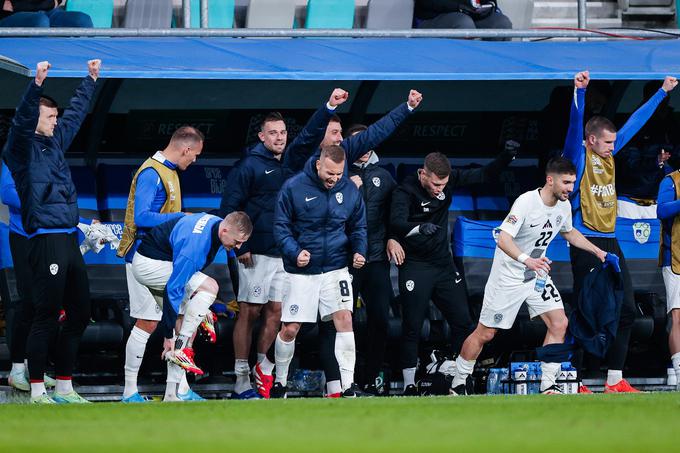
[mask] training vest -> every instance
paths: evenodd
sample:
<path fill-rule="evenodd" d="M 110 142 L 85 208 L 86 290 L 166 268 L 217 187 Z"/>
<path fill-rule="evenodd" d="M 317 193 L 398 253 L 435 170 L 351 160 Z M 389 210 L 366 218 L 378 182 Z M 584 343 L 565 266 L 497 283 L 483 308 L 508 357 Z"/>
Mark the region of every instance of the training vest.
<path fill-rule="evenodd" d="M 181 211 L 181 195 L 179 179 L 177 172 L 169 168 L 154 158 L 148 158 L 140 167 L 133 178 L 127 203 L 123 232 L 120 244 L 117 250 L 117 256 L 123 258 L 128 252 L 137 238 L 137 227 L 134 222 L 134 204 L 137 178 L 140 173 L 147 168 L 152 167 L 158 173 L 166 191 L 166 200 L 161 208 L 160 213 L 173 213 Z"/>
<path fill-rule="evenodd" d="M 671 268 L 674 274 L 680 274 L 680 215 L 676 215 L 673 220 L 670 233 Z M 675 189 L 675 199 L 680 201 L 680 171 L 675 171 L 668 175 L 673 181 Z M 659 263 L 662 267 L 663 263 L 663 252 L 665 247 L 664 240 L 665 235 L 663 230 L 665 222 L 661 222 L 662 231 L 660 248 Z"/>
<path fill-rule="evenodd" d="M 617 210 L 617 199 L 614 181 L 615 177 L 615 164 L 613 156 L 608 158 L 601 157 L 592 151 L 586 148 L 585 167 L 580 186 L 580 207 L 582 214 L 583 224 L 592 230 L 603 233 L 612 233 L 615 229 Z"/>

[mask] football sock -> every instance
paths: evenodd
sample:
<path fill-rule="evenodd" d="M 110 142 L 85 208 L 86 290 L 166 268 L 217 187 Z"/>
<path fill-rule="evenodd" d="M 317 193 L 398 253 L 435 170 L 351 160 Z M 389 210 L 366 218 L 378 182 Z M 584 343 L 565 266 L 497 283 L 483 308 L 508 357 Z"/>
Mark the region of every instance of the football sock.
<path fill-rule="evenodd" d="M 354 371 L 356 359 L 356 353 L 354 333 L 352 332 L 337 332 L 336 335 L 334 352 L 339 368 L 341 376 L 341 382 L 343 391 L 351 387 L 351 386 L 354 381 Z"/>
<path fill-rule="evenodd" d="M 57 376 L 55 392 L 64 395 L 68 394 L 74 391 L 72 383 L 71 377 L 67 377 Z"/>
<path fill-rule="evenodd" d="M 339 380 L 331 380 L 333 381 L 328 381 L 326 384 L 326 394 L 329 395 L 337 394 L 342 392 L 342 388 L 341 381 Z"/>
<path fill-rule="evenodd" d="M 608 370 L 607 379 L 606 385 L 612 386 L 618 384 L 623 378 L 622 374 L 622 370 Z"/>
<path fill-rule="evenodd" d="M 248 360 L 244 359 L 236 359 L 234 369 L 236 376 L 236 382 L 234 388 L 234 392 L 238 394 L 242 393 L 252 388 L 250 381 L 250 370 Z"/>
<path fill-rule="evenodd" d="M 402 370 L 404 384 L 404 388 L 405 390 L 408 385 L 415 385 L 415 377 L 416 369 L 417 368 L 414 367 L 410 368 L 406 368 Z"/>
<path fill-rule="evenodd" d="M 31 393 L 31 397 L 35 398 L 45 393 L 46 395 L 46 389 L 44 383 L 44 381 L 31 381 L 30 383 Z"/>
<path fill-rule="evenodd" d="M 123 395 L 126 398 L 138 392 L 137 382 L 138 378 L 138 373 L 141 366 L 145 350 L 150 334 L 143 330 L 135 326 L 131 332 L 126 345 L 124 373 L 125 385 Z"/>
<path fill-rule="evenodd" d="M 678 384 L 676 384 L 678 389 L 680 389 L 680 352 L 674 353 L 671 357 L 672 364 L 675 371 L 676 378 L 678 378 Z"/>
<path fill-rule="evenodd" d="M 282 340 L 278 333 L 275 342 L 275 354 L 276 376 L 276 381 L 285 387 L 287 384 L 287 377 L 290 363 L 294 355 L 295 349 L 295 338 L 289 342 Z"/>
<path fill-rule="evenodd" d="M 275 365 L 268 358 L 266 354 L 262 353 L 258 353 L 258 359 L 257 359 L 261 369 L 264 374 L 271 375 L 273 371 Z"/>
<path fill-rule="evenodd" d="M 11 374 L 25 374 L 26 370 L 26 367 L 24 362 L 20 362 L 22 363 L 12 363 L 12 367 L 10 373 Z"/>
<path fill-rule="evenodd" d="M 180 336 L 187 336 L 186 345 L 189 339 L 195 334 L 204 317 L 217 296 L 202 290 L 200 290 L 187 302 L 186 310 L 180 330 Z"/>
<path fill-rule="evenodd" d="M 540 390 L 541 392 L 549 388 L 555 384 L 559 373 L 561 369 L 561 364 L 553 362 L 541 362 L 541 370 L 542 374 L 540 386 Z"/>
<path fill-rule="evenodd" d="M 464 359 L 460 354 L 456 359 L 456 373 L 452 382 L 451 387 L 454 388 L 460 385 L 465 385 L 467 378 L 474 370 L 476 360 L 469 361 Z"/>
<path fill-rule="evenodd" d="M 179 385 L 177 389 L 178 394 L 184 395 L 188 393 L 190 391 L 190 387 L 187 380 L 187 374 L 185 370 L 181 370 L 183 371 Z"/>

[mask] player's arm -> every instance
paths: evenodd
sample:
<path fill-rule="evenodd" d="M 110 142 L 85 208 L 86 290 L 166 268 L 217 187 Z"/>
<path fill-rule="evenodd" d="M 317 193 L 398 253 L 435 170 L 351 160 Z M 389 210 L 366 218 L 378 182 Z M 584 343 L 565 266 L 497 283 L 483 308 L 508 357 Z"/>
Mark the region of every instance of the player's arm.
<path fill-rule="evenodd" d="M 16 190 L 16 186 L 9 169 L 3 162 L 2 165 L 2 174 L 0 178 L 0 200 L 7 206 L 18 210 L 21 206 L 17 191 Z"/>
<path fill-rule="evenodd" d="M 353 211 L 346 224 L 348 229 L 348 233 L 353 254 L 353 267 L 358 269 L 364 266 L 366 259 L 368 246 L 367 241 L 367 229 L 366 210 L 363 198 L 359 195 Z"/>
<path fill-rule="evenodd" d="M 543 270 L 546 274 L 550 272 L 550 264 L 551 262 L 547 257 L 533 258 L 526 254 L 518 247 L 514 241 L 514 237 L 508 232 L 501 230 L 498 240 L 498 247 L 505 253 L 513 259 L 525 265 L 529 269 L 535 271 Z"/>
<path fill-rule="evenodd" d="M 570 109 L 570 114 L 569 125 L 563 151 L 563 157 L 569 159 L 577 166 L 582 159 L 584 151 L 583 146 L 583 126 L 585 107 L 585 99 L 586 89 L 590 79 L 588 70 L 576 74 L 574 78 L 574 83 L 575 87 Z"/>
<path fill-rule="evenodd" d="M 347 162 L 352 163 L 387 139 L 410 115 L 419 105 L 422 100 L 422 94 L 415 90 L 411 90 L 406 103 L 402 103 L 382 118 L 371 125 L 364 131 L 344 139 L 341 145 L 345 150 L 347 154 Z"/>
<path fill-rule="evenodd" d="M 285 186 L 279 194 L 275 211 L 275 215 L 273 232 L 275 241 L 279 244 L 281 253 L 294 263 L 303 250 L 298 243 L 294 235 L 293 230 L 294 208 L 289 187 Z"/>
<path fill-rule="evenodd" d="M 576 229 L 572 228 L 571 230 L 565 232 L 561 232 L 562 237 L 572 246 L 573 246 L 588 252 L 596 256 L 602 262 L 604 262 L 608 253 L 602 250 L 595 245 L 591 242 Z"/>
<path fill-rule="evenodd" d="M 662 87 L 648 101 L 635 111 L 624 125 L 620 129 L 617 133 L 613 154 L 615 154 L 625 146 L 646 123 L 651 117 L 659 105 L 667 95 L 667 93 L 673 90 L 678 83 L 677 78 L 668 76 L 664 80 Z"/>
<path fill-rule="evenodd" d="M 673 181 L 670 177 L 666 177 L 662 181 L 659 188 L 657 200 L 657 217 L 662 220 L 673 218 L 680 213 L 680 200 L 676 200 L 675 187 Z"/>
<path fill-rule="evenodd" d="M 395 239 L 400 240 L 404 238 L 413 230 L 419 228 L 420 223 L 408 221 L 409 216 L 410 196 L 407 192 L 400 187 L 397 187 L 392 194 L 390 209 L 390 233 Z"/>
<path fill-rule="evenodd" d="M 517 147 L 506 145 L 506 148 L 491 162 L 485 166 L 473 169 L 452 169 L 448 185 L 454 188 L 463 187 L 476 184 L 484 183 L 495 180 L 505 168 L 515 159 L 517 152 Z"/>
<path fill-rule="evenodd" d="M 289 168 L 295 172 L 302 170 L 306 161 L 317 151 L 324 137 L 328 123 L 338 107 L 347 101 L 349 93 L 341 88 L 334 89 L 325 105 L 318 109 L 310 118 L 305 126 L 300 132 L 289 146 L 283 156 L 284 162 Z"/>
<path fill-rule="evenodd" d="M 138 175 L 135 194 L 134 215 L 134 221 L 136 226 L 140 228 L 151 228 L 184 215 L 182 212 L 170 213 L 159 213 L 151 210 L 152 203 L 158 190 L 164 190 L 163 186 L 159 179 L 158 173 L 152 168 L 146 168 Z"/>
<path fill-rule="evenodd" d="M 63 115 L 59 119 L 57 126 L 54 131 L 54 137 L 60 143 L 62 152 L 65 152 L 70 146 L 81 126 L 89 111 L 90 102 L 94 93 L 101 65 L 101 60 L 88 60 L 88 75 L 82 81 L 76 90 L 75 95 L 71 98 L 69 107 L 65 109 Z"/>
<path fill-rule="evenodd" d="M 200 266 L 192 259 L 181 253 L 173 256 L 173 270 L 169 279 L 166 285 L 162 320 L 166 338 L 172 338 L 172 332 L 174 328 L 179 310 L 184 297 L 186 285 L 194 274 L 200 270 Z"/>

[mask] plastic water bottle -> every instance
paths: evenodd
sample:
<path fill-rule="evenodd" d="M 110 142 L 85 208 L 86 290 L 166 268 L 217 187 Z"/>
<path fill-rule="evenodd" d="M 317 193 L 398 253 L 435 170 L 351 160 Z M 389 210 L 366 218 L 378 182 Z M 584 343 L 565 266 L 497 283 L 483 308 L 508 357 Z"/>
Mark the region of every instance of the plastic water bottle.
<path fill-rule="evenodd" d="M 536 394 L 540 393 L 540 387 L 541 371 L 539 362 L 533 362 L 529 364 L 528 379 L 528 394 Z"/>
<path fill-rule="evenodd" d="M 528 364 L 524 362 L 520 362 L 516 363 L 511 363 L 511 372 L 513 376 L 513 380 L 515 381 L 515 394 L 522 395 L 526 395 L 528 391 L 527 384 Z"/>
<path fill-rule="evenodd" d="M 487 382 L 487 394 L 497 394 L 501 393 L 500 390 L 501 369 L 497 368 L 491 368 L 488 375 Z"/>
<path fill-rule="evenodd" d="M 499 394 L 508 394 L 512 393 L 507 381 L 509 378 L 509 368 L 501 368 L 500 370 L 499 387 Z"/>
<path fill-rule="evenodd" d="M 540 270 L 536 272 L 536 280 L 534 290 L 539 293 L 541 293 L 544 291 L 547 279 L 548 274 L 544 271 Z"/>

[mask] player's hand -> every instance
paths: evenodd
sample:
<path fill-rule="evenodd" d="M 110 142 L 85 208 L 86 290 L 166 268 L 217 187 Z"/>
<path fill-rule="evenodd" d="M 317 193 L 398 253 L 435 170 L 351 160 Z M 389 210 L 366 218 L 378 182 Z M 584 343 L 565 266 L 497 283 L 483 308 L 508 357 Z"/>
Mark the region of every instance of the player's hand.
<path fill-rule="evenodd" d="M 426 236 L 430 236 L 436 233 L 440 228 L 439 226 L 432 223 L 424 223 L 419 226 L 419 233 L 420 233 Z"/>
<path fill-rule="evenodd" d="M 304 267 L 308 265 L 310 261 L 311 256 L 309 252 L 306 250 L 302 250 L 299 254 L 297 258 L 297 266 L 300 267 Z"/>
<path fill-rule="evenodd" d="M 3 11 L 13 12 L 13 6 L 11 2 L 11 0 L 4 0 Z"/>
<path fill-rule="evenodd" d="M 528 258 L 524 263 L 527 268 L 533 271 L 538 272 L 540 271 L 546 274 L 550 272 L 551 268 L 550 267 L 551 261 L 546 257 L 542 257 L 540 258 Z"/>
<path fill-rule="evenodd" d="M 587 88 L 588 85 L 590 80 L 589 71 L 583 71 L 578 73 L 577 73 L 574 78 L 574 84 L 576 88 Z"/>
<path fill-rule="evenodd" d="M 51 68 L 51 64 L 47 61 L 42 61 L 37 64 L 36 68 L 36 72 L 35 81 L 36 85 L 41 86 L 46 78 L 48 74 L 48 70 Z"/>
<path fill-rule="evenodd" d="M 336 107 L 342 104 L 347 101 L 349 94 L 348 92 L 340 88 L 335 88 L 330 97 L 328 102 L 331 107 Z"/>
<path fill-rule="evenodd" d="M 353 266 L 355 269 L 359 269 L 363 267 L 365 265 L 366 261 L 365 257 L 358 253 L 353 254 Z"/>
<path fill-rule="evenodd" d="M 165 361 L 165 358 L 166 354 L 174 349 L 175 339 L 173 338 L 165 338 L 163 344 L 163 350 L 161 354 L 161 359 Z"/>
<path fill-rule="evenodd" d="M 357 188 L 361 188 L 361 187 L 363 184 L 363 182 L 360 176 L 358 175 L 354 175 L 350 177 L 350 180 L 355 184 Z"/>
<path fill-rule="evenodd" d="M 619 257 L 615 254 L 611 253 L 606 253 L 604 260 L 603 268 L 605 268 L 609 266 L 612 266 L 615 271 L 619 273 L 621 272 L 620 263 Z"/>
<path fill-rule="evenodd" d="M 386 249 L 388 260 L 393 260 L 397 266 L 403 264 L 405 257 L 405 252 L 403 248 L 399 242 L 393 239 L 389 239 L 387 242 L 387 246 Z"/>
<path fill-rule="evenodd" d="M 98 79 L 101 66 L 101 60 L 99 59 L 95 59 L 93 60 L 89 60 L 88 63 L 88 68 L 89 76 L 95 81 Z"/>
<path fill-rule="evenodd" d="M 252 268 L 254 264 L 251 252 L 247 252 L 237 257 L 238 261 L 242 264 L 247 268 Z"/>
<path fill-rule="evenodd" d="M 666 76 L 663 83 L 662 88 L 666 93 L 667 93 L 673 90 L 678 84 L 678 79 L 675 77 L 670 76 Z"/>
<path fill-rule="evenodd" d="M 421 102 L 423 98 L 423 95 L 419 92 L 415 90 L 410 90 L 410 91 L 407 102 L 409 106 L 413 109 L 417 108 Z"/>

